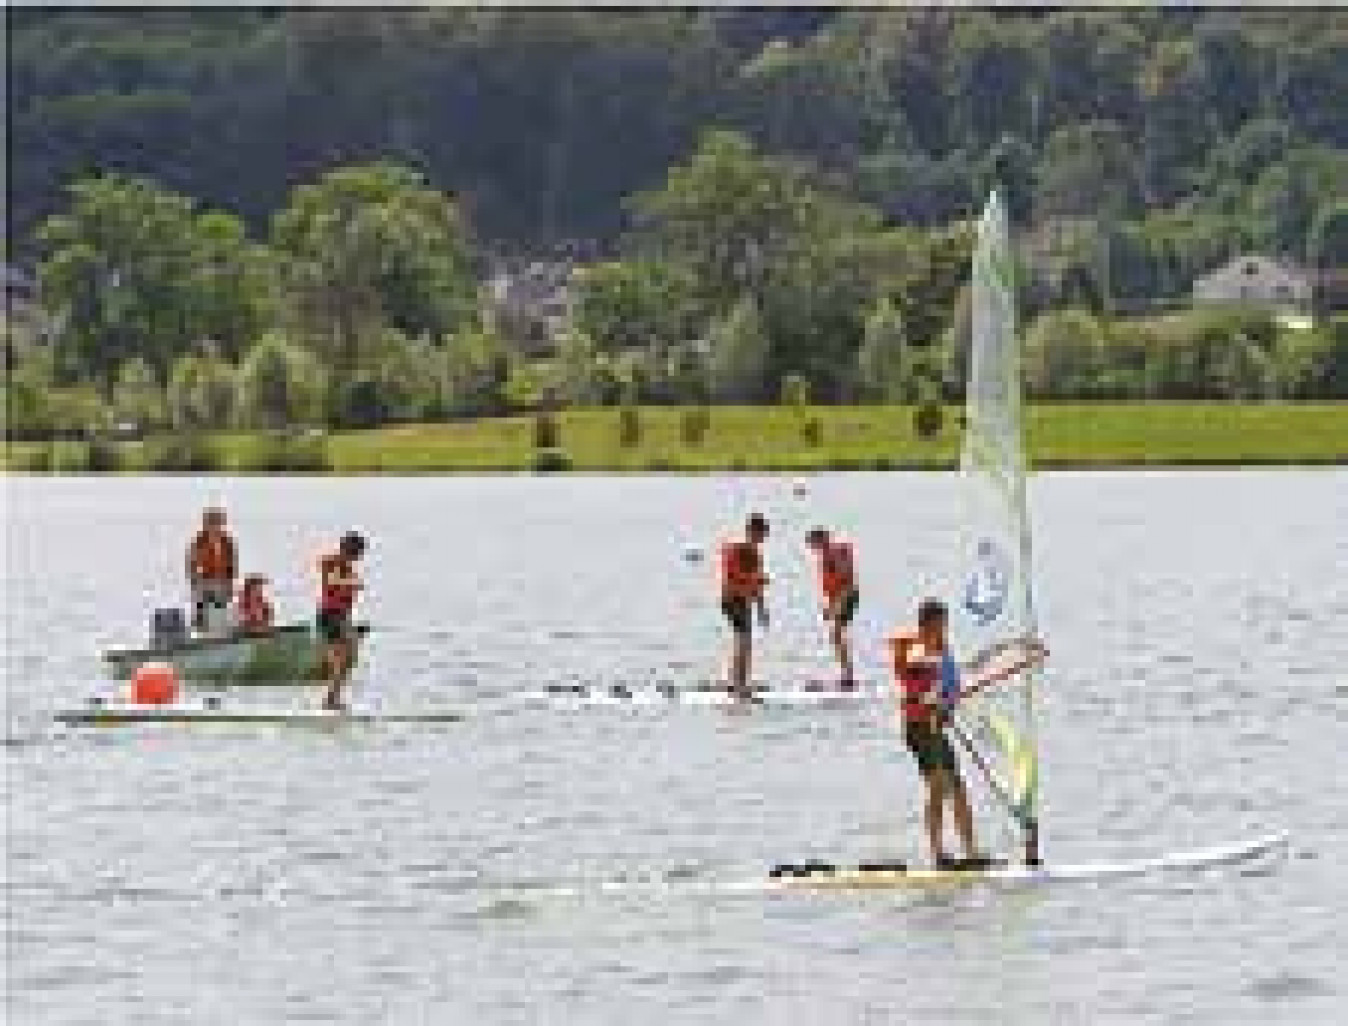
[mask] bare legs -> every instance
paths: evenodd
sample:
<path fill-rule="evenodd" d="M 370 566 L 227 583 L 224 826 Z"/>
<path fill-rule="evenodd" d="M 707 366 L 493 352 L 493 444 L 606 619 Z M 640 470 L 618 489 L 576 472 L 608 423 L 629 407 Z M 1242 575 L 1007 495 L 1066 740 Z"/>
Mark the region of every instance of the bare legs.
<path fill-rule="evenodd" d="M 962 783 L 951 778 L 945 769 L 939 768 L 926 775 L 927 795 L 925 814 L 929 846 L 933 864 L 939 864 L 947 859 L 943 845 L 944 806 L 948 800 L 953 806 L 956 829 L 965 857 L 971 859 L 978 857 L 974 833 L 972 812 Z"/>
<path fill-rule="evenodd" d="M 323 708 L 338 710 L 344 708 L 341 694 L 351 667 L 351 640 L 344 637 L 328 643 L 324 653 L 324 678 L 328 684 L 323 703 Z"/>
<path fill-rule="evenodd" d="M 831 622 L 830 641 L 838 659 L 841 670 L 841 681 L 844 686 L 851 686 L 855 681 L 849 641 L 847 634 L 847 626 L 840 619 L 836 619 Z"/>
<path fill-rule="evenodd" d="M 729 688 L 739 694 L 747 696 L 750 692 L 750 678 L 752 658 L 752 635 L 746 631 L 736 631 L 733 636 L 732 649 L 729 667 Z"/>

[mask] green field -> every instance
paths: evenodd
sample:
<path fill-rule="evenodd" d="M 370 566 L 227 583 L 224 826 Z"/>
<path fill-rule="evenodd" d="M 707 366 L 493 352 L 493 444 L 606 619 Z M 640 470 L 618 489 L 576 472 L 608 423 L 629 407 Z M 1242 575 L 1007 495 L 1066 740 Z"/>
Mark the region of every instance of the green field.
<path fill-rule="evenodd" d="M 629 448 L 620 444 L 619 413 L 612 408 L 558 413 L 558 449 L 572 470 L 704 472 L 722 470 L 773 471 L 932 468 L 953 467 L 958 455 L 960 410 L 947 408 L 944 428 L 930 440 L 916 435 L 912 408 L 891 406 L 813 407 L 802 412 L 778 407 L 717 407 L 710 409 L 710 427 L 700 444 L 685 444 L 680 437 L 680 409 L 641 408 L 639 441 Z M 1028 410 L 1028 436 L 1032 461 L 1039 466 L 1330 464 L 1348 462 L 1348 404 L 1289 404 L 1150 403 L 1146 404 L 1043 404 Z M 328 436 L 327 455 L 335 473 L 380 473 L 526 471 L 537 468 L 531 417 L 513 417 L 452 424 L 405 425 L 360 432 L 339 432 Z M 224 471 L 249 471 L 255 436 L 235 432 L 211 439 Z M 3 449 L 7 469 L 28 468 L 40 448 L 31 443 L 12 443 Z M 133 473 L 144 469 L 144 445 L 123 442 L 118 447 L 120 467 Z M 79 443 L 57 443 L 55 469 L 78 469 Z M 805 424 L 817 420 L 817 442 L 810 443 Z"/>

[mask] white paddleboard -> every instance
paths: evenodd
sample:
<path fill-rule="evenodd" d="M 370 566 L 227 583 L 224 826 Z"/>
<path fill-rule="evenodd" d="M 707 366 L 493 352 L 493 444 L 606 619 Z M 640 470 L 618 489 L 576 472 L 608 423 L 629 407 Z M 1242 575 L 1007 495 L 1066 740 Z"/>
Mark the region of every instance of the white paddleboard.
<path fill-rule="evenodd" d="M 780 866 L 760 886 L 773 890 L 833 890 L 916 889 L 987 885 L 1021 886 L 1074 881 L 1089 882 L 1178 870 L 1195 870 L 1239 864 L 1276 853 L 1285 848 L 1288 838 L 1286 832 L 1277 832 L 1241 843 L 1162 855 L 1144 859 L 1076 864 L 1000 865 L 984 869 L 869 869 L 856 866 L 823 867 L 818 863 L 809 871 L 809 862 L 798 867 Z"/>
<path fill-rule="evenodd" d="M 121 725 L 218 723 L 225 724 L 280 724 L 307 725 L 362 723 L 423 723 L 454 722 L 464 719 L 461 713 L 445 711 L 413 713 L 397 713 L 359 707 L 341 711 L 312 708 L 245 706 L 231 708 L 202 704 L 141 705 L 127 703 L 123 704 L 92 705 L 78 709 L 59 711 L 55 720 L 70 726 L 117 726 Z"/>

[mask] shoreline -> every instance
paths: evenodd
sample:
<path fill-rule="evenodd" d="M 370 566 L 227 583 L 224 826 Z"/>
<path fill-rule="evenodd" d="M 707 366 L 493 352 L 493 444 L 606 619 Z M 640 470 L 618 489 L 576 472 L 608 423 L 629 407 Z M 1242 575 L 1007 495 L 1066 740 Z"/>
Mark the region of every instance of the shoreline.
<path fill-rule="evenodd" d="M 0 448 L 0 473 L 46 475 L 105 473 L 121 475 L 196 474 L 360 476 L 618 474 L 681 475 L 949 471 L 957 468 L 962 435 L 960 407 L 945 406 L 941 430 L 927 438 L 916 434 L 912 406 L 707 407 L 593 408 L 462 421 L 389 425 L 367 430 L 277 433 L 236 431 L 190 436 L 164 434 L 124 441 L 5 442 Z M 1030 464 L 1037 470 L 1214 469 L 1250 467 L 1335 467 L 1348 465 L 1348 401 L 1325 403 L 1125 403 L 1031 404 L 1026 407 L 1026 448 Z M 690 434 L 690 413 L 707 422 L 697 434 Z"/>

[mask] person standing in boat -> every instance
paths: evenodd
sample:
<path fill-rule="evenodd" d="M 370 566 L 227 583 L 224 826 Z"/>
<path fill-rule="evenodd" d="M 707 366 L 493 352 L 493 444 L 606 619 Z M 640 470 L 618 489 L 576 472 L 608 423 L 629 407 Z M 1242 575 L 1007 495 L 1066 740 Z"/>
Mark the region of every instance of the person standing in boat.
<path fill-rule="evenodd" d="M 720 586 L 721 609 L 732 629 L 733 635 L 728 684 L 731 691 L 744 698 L 751 695 L 750 677 L 752 658 L 752 622 L 755 609 L 761 626 L 766 628 L 769 622 L 765 599 L 765 590 L 768 580 L 764 572 L 761 548 L 769 533 L 768 521 L 756 513 L 747 521 L 744 541 L 725 542 L 721 547 Z"/>
<path fill-rule="evenodd" d="M 342 690 L 354 662 L 355 652 L 355 631 L 352 619 L 352 611 L 359 593 L 364 586 L 356 571 L 356 565 L 366 551 L 366 541 L 361 534 L 351 530 L 342 536 L 336 551 L 323 556 L 319 559 L 320 591 L 316 625 L 323 647 L 323 678 L 327 685 L 323 703 L 324 709 L 343 709 Z"/>
<path fill-rule="evenodd" d="M 989 862 L 977 849 L 971 808 L 947 732 L 950 717 L 959 694 L 959 671 L 947 639 L 947 609 L 938 599 L 926 599 L 919 605 L 916 630 L 898 632 L 890 641 L 900 702 L 905 744 L 916 761 L 926 787 L 925 822 L 932 861 L 939 868 L 977 868 Z M 943 840 L 944 808 L 950 803 L 965 859 L 956 861 L 946 853 Z"/>
<path fill-rule="evenodd" d="M 204 508 L 201 528 L 193 538 L 187 550 L 186 569 L 193 607 L 193 626 L 199 632 L 207 629 L 210 609 L 228 609 L 232 602 L 237 571 L 237 553 L 235 541 L 226 528 L 225 510 L 218 505 Z"/>
<path fill-rule="evenodd" d="M 823 618 L 830 625 L 829 637 L 840 666 L 841 675 L 839 686 L 846 690 L 856 686 L 847 629 L 855 616 L 859 600 L 853 546 L 850 542 L 833 539 L 825 527 L 816 527 L 806 535 L 806 544 L 818 557 L 820 584 L 824 603 Z"/>

